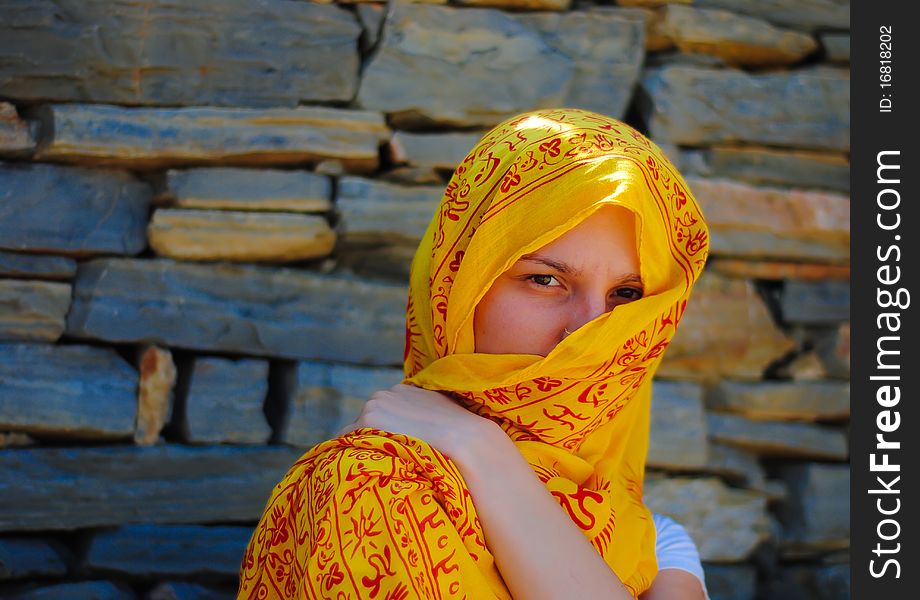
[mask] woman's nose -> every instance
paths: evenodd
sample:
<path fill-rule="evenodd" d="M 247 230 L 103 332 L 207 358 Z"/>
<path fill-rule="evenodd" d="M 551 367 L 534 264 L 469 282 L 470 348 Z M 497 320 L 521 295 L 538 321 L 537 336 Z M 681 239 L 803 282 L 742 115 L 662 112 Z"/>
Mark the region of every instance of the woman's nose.
<path fill-rule="evenodd" d="M 591 321 L 610 310 L 608 303 L 608 297 L 606 293 L 603 294 L 594 294 L 584 296 L 578 303 L 578 305 L 572 316 L 566 329 L 570 332 L 574 332 L 578 328 Z"/>

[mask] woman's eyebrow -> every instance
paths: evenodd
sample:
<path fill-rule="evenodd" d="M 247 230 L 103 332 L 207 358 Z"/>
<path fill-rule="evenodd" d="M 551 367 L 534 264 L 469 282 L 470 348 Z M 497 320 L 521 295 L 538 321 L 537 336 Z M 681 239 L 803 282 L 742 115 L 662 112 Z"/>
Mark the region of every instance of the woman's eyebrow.
<path fill-rule="evenodd" d="M 536 254 L 528 254 L 520 257 L 519 261 L 523 261 L 545 265 L 562 273 L 574 275 L 580 275 L 581 271 L 563 262 L 555 260 Z M 632 283 L 643 285 L 643 283 L 640 275 L 636 273 L 627 273 L 618 279 L 617 285 Z"/>

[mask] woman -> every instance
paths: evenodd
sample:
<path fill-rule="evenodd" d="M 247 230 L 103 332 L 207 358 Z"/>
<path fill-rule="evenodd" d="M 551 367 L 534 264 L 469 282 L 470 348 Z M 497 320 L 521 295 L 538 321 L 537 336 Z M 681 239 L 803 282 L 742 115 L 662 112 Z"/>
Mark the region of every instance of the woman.
<path fill-rule="evenodd" d="M 642 500 L 652 375 L 682 315 L 692 285 L 704 267 L 709 236 L 698 207 L 682 178 L 654 144 L 621 122 L 579 109 L 540 110 L 510 119 L 489 132 L 456 169 L 413 262 L 408 303 L 404 384 L 373 395 L 350 432 L 311 449 L 276 487 L 249 545 L 241 571 L 240 597 L 331 598 L 632 598 L 684 586 L 691 575 L 676 570 L 656 584 L 655 525 Z"/>

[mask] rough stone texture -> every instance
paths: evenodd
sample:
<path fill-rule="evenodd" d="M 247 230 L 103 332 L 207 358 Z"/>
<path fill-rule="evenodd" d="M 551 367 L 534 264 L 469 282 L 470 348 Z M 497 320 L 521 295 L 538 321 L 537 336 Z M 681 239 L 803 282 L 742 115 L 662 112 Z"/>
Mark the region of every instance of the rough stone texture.
<path fill-rule="evenodd" d="M 206 577 L 211 576 L 234 577 L 238 575 L 240 564 L 253 529 L 249 527 L 178 525 L 157 525 L 143 524 L 123 527 L 113 530 L 99 532 L 93 535 L 81 567 L 94 575 L 113 576 L 129 576 L 148 579 L 167 577 Z"/>
<path fill-rule="evenodd" d="M 774 280 L 783 280 L 792 279 L 804 281 L 819 281 L 828 280 L 849 281 L 850 275 L 850 269 L 849 265 L 814 264 L 774 261 L 752 261 L 724 258 L 714 258 L 707 262 L 707 267 L 720 274 L 735 277 L 747 279 Z"/>
<path fill-rule="evenodd" d="M 687 181 L 705 213 L 710 230 L 713 254 L 755 258 L 794 259 L 800 261 L 849 262 L 850 201 L 847 197 L 835 193 L 819 191 L 788 190 L 766 187 L 758 187 L 736 182 L 688 177 Z"/>
<path fill-rule="evenodd" d="M 217 167 L 204 169 L 171 170 L 166 173 L 164 190 L 160 197 L 161 202 L 184 208 L 267 211 L 304 212 L 324 212 L 330 210 L 332 185 L 329 178 L 305 171 L 264 170 Z"/>
<path fill-rule="evenodd" d="M 686 150 L 681 153 L 681 172 L 686 175 L 734 179 L 756 184 L 825 189 L 849 193 L 850 161 L 842 154 L 797 150 L 780 150 L 765 148 L 752 148 L 717 146 L 700 150 Z"/>
<path fill-rule="evenodd" d="M 10 592 L 9 595 L 4 595 L 4 600 L 136 600 L 137 596 L 126 585 L 105 581 L 84 581 L 80 582 L 59 583 L 48 585 L 41 584 Z"/>
<path fill-rule="evenodd" d="M 703 564 L 709 600 L 753 600 L 755 596 L 757 575 L 756 569 L 751 565 Z"/>
<path fill-rule="evenodd" d="M 850 399 L 849 384 L 840 382 L 765 382 L 753 383 L 722 381 L 706 395 L 706 406 L 711 409 L 736 413 L 755 419 L 768 420 L 801 420 L 808 421 L 830 419 L 844 419 L 850 416 Z"/>
<path fill-rule="evenodd" d="M 355 245 L 349 244 L 342 247 L 343 252 L 338 256 L 340 265 L 356 273 L 375 278 L 388 278 L 392 280 L 405 282 L 408 286 L 411 264 L 417 249 L 412 244 L 378 245 L 373 244 L 361 245 Z"/>
<path fill-rule="evenodd" d="M 805 30 L 811 30 L 824 28 L 849 29 L 850 24 L 849 11 L 850 0 L 694 0 L 693 4 L 701 7 L 720 8 L 763 18 L 777 24 Z"/>
<path fill-rule="evenodd" d="M 232 600 L 236 595 L 236 587 L 221 588 L 192 583 L 178 581 L 162 582 L 154 587 L 148 595 L 147 600 Z"/>
<path fill-rule="evenodd" d="M 806 282 L 792 280 L 786 283 L 781 299 L 781 310 L 784 321 L 789 323 L 804 324 L 836 324 L 850 319 L 850 299 L 849 282 L 831 281 Z"/>
<path fill-rule="evenodd" d="M 760 456 L 771 456 L 834 460 L 846 460 L 848 456 L 848 446 L 846 437 L 840 429 L 806 423 L 752 420 L 741 416 L 724 413 L 707 413 L 707 424 L 710 438 L 715 441 L 748 450 Z"/>
<path fill-rule="evenodd" d="M 181 260 L 224 260 L 246 262 L 290 262 L 324 257 L 331 253 L 335 245 L 335 235 L 325 218 L 321 216 L 292 213 L 268 213 L 220 210 L 178 209 L 163 208 L 155 211 L 149 223 L 147 233 L 150 245 L 157 254 Z"/>
<path fill-rule="evenodd" d="M 263 405 L 268 389 L 268 361 L 254 359 L 232 360 L 209 357 L 195 357 L 185 408 L 185 440 L 194 443 L 211 443 L 262 444 L 268 441 L 271 431 L 263 413 Z"/>
<path fill-rule="evenodd" d="M 19 431 L 38 436 L 99 439 L 124 439 L 133 436 L 136 413 L 137 372 L 112 349 L 76 345 L 14 344 L 0 344 L 0 428 L 9 431 Z"/>
<path fill-rule="evenodd" d="M 286 385 L 289 402 L 284 424 L 281 429 L 281 441 L 290 445 L 309 446 L 334 436 L 338 430 L 354 421 L 364 404 L 375 391 L 387 389 L 403 381 L 402 369 L 372 369 L 320 363 L 300 362 L 288 375 Z"/>
<path fill-rule="evenodd" d="M 843 63 L 850 63 L 850 33 L 823 33 L 818 36 L 825 51 L 828 60 L 832 62 Z"/>
<path fill-rule="evenodd" d="M 152 445 L 158 441 L 160 432 L 168 421 L 172 411 L 173 392 L 177 377 L 177 370 L 172 358 L 172 354 L 168 349 L 149 346 L 140 355 L 138 362 L 139 377 L 137 418 L 134 439 L 137 445 Z"/>
<path fill-rule="evenodd" d="M 809 350 L 800 353 L 790 362 L 777 369 L 777 377 L 781 379 L 791 379 L 795 381 L 821 381 L 829 378 L 829 374 L 820 360 L 816 352 Z"/>
<path fill-rule="evenodd" d="M 401 364 L 404 343 L 406 288 L 400 285 L 367 282 L 345 277 L 324 276 L 291 269 L 224 264 L 205 265 L 185 264 L 163 259 L 143 260 L 97 259 L 80 264 L 74 290 L 74 302 L 67 321 L 67 332 L 74 336 L 117 342 L 144 342 L 197 350 L 238 352 L 252 355 L 351 362 L 369 364 Z"/>
<path fill-rule="evenodd" d="M 379 41 L 379 37 L 384 19 L 386 15 L 387 9 L 386 5 L 374 3 L 367 3 L 363 2 L 357 5 L 356 13 L 362 26 L 363 32 L 359 41 L 360 45 L 361 51 L 366 54 L 370 53 L 376 46 Z"/>
<path fill-rule="evenodd" d="M 0 248 L 41 252 L 52 252 L 80 256 L 95 254 L 136 254 L 144 249 L 146 242 L 144 230 L 151 196 L 150 188 L 124 172 L 35 164 L 0 163 Z"/>
<path fill-rule="evenodd" d="M 736 142 L 844 151 L 849 148 L 849 72 L 843 69 L 812 68 L 783 73 L 749 74 L 733 69 L 710 69 L 682 66 L 670 66 L 646 71 L 642 85 L 648 97 L 640 106 L 654 139 L 694 146 L 731 142 Z"/>
<path fill-rule="evenodd" d="M 766 486 L 766 477 L 764 471 L 755 455 L 742 449 L 718 443 L 711 443 L 708 450 L 705 471 L 722 477 L 733 483 L 755 490 L 764 490 Z"/>
<path fill-rule="evenodd" d="M 380 180 L 396 184 L 409 185 L 436 185 L 441 186 L 446 185 L 446 180 L 437 169 L 429 167 L 413 167 L 406 166 L 393 169 L 381 174 Z"/>
<path fill-rule="evenodd" d="M 41 255 L 35 255 L 13 252 L 0 251 L 0 276 L 29 278 L 31 279 L 67 280 L 72 278 L 76 272 L 76 261 L 68 257 Z"/>
<path fill-rule="evenodd" d="M 36 441 L 26 434 L 18 432 L 5 432 L 0 434 L 0 449 L 8 448 L 25 447 L 34 445 Z"/>
<path fill-rule="evenodd" d="M 98 165 L 121 165 L 136 169 L 219 162 L 225 166 L 284 165 L 301 165 L 329 158 L 340 160 L 347 168 L 356 172 L 374 171 L 378 163 L 378 146 L 390 136 L 380 113 L 317 107 L 263 109 L 198 107 L 186 108 L 124 108 L 111 105 L 49 105 L 40 112 L 45 131 L 54 132 L 43 140 L 35 156 L 41 160 L 64 161 Z"/>
<path fill-rule="evenodd" d="M 444 191 L 443 186 L 403 186 L 354 177 L 345 177 L 339 180 L 335 203 L 341 218 L 342 235 L 346 241 L 362 240 L 387 241 L 405 241 L 417 244 L 423 235 L 436 210 Z"/>
<path fill-rule="evenodd" d="M 666 352 L 658 374 L 668 378 L 696 380 L 712 380 L 722 378 L 760 380 L 765 368 L 794 347 L 796 343 L 784 335 L 774 324 L 766 307 L 750 282 L 727 278 L 705 271 L 697 283 L 677 331 Z"/>
<path fill-rule="evenodd" d="M 836 564 L 817 566 L 809 564 L 793 564 L 784 565 L 779 571 L 768 583 L 763 598 L 767 600 L 838 600 L 852 597 L 850 582 L 850 563 Z M 876 566 L 883 563 L 885 554 L 877 561 Z M 893 568 L 887 573 L 895 573 Z"/>
<path fill-rule="evenodd" d="M 679 49 L 688 53 L 698 53 L 715 55 L 729 64 L 751 66 L 783 65 L 797 62 L 818 48 L 817 42 L 809 35 L 794 31 L 779 29 L 760 19 L 743 16 L 725 10 L 696 8 L 672 4 L 664 10 L 664 19 L 660 26 L 662 33 L 672 39 Z"/>
<path fill-rule="evenodd" d="M 792 492 L 786 502 L 781 506 L 780 517 L 783 524 L 783 544 L 785 548 L 798 551 L 806 550 L 823 551 L 849 547 L 850 527 L 850 467 L 846 465 L 833 465 L 810 463 L 783 465 L 779 471 Z"/>
<path fill-rule="evenodd" d="M 31 578 L 42 578 L 61 577 L 67 573 L 68 551 L 61 545 L 52 541 L 34 538 L 22 538 L 13 537 L 0 539 L 0 581 L 17 580 Z"/>
<path fill-rule="evenodd" d="M 817 338 L 815 345 L 818 356 L 829 376 L 841 379 L 850 379 L 850 324 L 846 322 L 837 327 L 825 332 Z"/>
<path fill-rule="evenodd" d="M 641 7 L 637 8 L 623 8 L 622 11 L 633 10 L 638 12 L 636 14 L 641 15 L 645 22 L 645 46 L 646 52 L 659 52 L 670 49 L 674 47 L 674 42 L 662 29 L 662 24 L 664 20 L 664 11 Z M 618 6 L 625 6 L 622 2 Z"/>
<path fill-rule="evenodd" d="M 694 384 L 657 381 L 653 384 L 649 452 L 646 465 L 661 468 L 679 470 L 701 469 L 707 465 L 708 451 L 708 444 L 701 387 Z"/>
<path fill-rule="evenodd" d="M 0 528 L 4 531 L 67 529 L 137 523 L 253 522 L 260 517 L 271 489 L 299 456 L 300 452 L 278 447 L 249 448 L 228 446 L 200 448 L 165 446 L 146 448 L 123 446 L 90 448 L 39 448 L 0 453 L 0 520 Z"/>
<path fill-rule="evenodd" d="M 0 101 L 0 156 L 23 156 L 31 154 L 35 147 L 36 141 L 33 130 L 26 121 L 20 119 L 15 107 L 11 104 Z"/>
<path fill-rule="evenodd" d="M 56 341 L 64 331 L 65 318 L 71 302 L 71 285 L 67 283 L 0 279 L 0 340 L 37 341 Z"/>
<path fill-rule="evenodd" d="M 453 170 L 465 158 L 482 136 L 478 133 L 414 133 L 402 131 L 394 133 L 391 139 L 389 148 L 392 161 L 397 164 L 407 164 L 418 167 L 426 167 L 438 169 Z"/>
<path fill-rule="evenodd" d="M 548 10 L 561 11 L 568 10 L 573 0 L 453 0 L 453 3 L 462 6 L 491 7 L 506 9 L 529 10 Z"/>
<path fill-rule="evenodd" d="M 682 478 L 647 480 L 644 489 L 645 502 L 652 511 L 670 516 L 686 528 L 687 532 L 697 545 L 701 560 L 715 562 L 734 562 L 746 560 L 760 543 L 768 539 L 769 527 L 765 510 L 767 501 L 761 495 L 748 491 L 729 488 L 717 478 L 686 479 Z"/>
<path fill-rule="evenodd" d="M 158 0 L 141 4 L 130 0 L 39 0 L 23 5 L 13 2 L 0 5 L 0 96 L 29 101 L 97 102 L 136 105 L 296 106 L 300 102 L 350 101 L 357 87 L 359 60 L 357 42 L 361 29 L 353 15 L 336 6 L 297 2 L 267 2 L 187 0 L 180 3 Z"/>
<path fill-rule="evenodd" d="M 549 14 L 514 15 L 490 9 L 458 9 L 434 6 L 413 6 L 397 3 L 386 21 L 378 53 L 365 70 L 357 98 L 359 105 L 388 113 L 394 122 L 410 125 L 438 124 L 464 126 L 490 126 L 510 116 L 531 108 L 570 105 L 622 116 L 638 77 L 644 46 L 644 22 L 634 12 L 602 11 Z M 590 39 L 604 39 L 604 43 L 590 43 Z"/>
<path fill-rule="evenodd" d="M 625 115 L 639 78 L 644 55 L 646 21 L 632 10 L 624 11 L 608 7 L 601 7 L 586 11 L 577 11 L 563 14 L 533 13 L 521 15 L 520 19 L 538 30 L 546 43 L 560 54 L 573 61 L 574 73 L 561 105 L 587 109 L 621 118 Z"/>

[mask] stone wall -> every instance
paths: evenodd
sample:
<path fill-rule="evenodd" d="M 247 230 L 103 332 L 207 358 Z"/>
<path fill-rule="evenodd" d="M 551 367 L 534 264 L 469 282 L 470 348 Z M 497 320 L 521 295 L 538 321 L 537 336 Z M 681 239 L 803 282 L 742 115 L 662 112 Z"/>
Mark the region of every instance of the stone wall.
<path fill-rule="evenodd" d="M 15 598 L 233 598 L 240 556 L 272 486 L 303 451 L 351 420 L 371 391 L 399 382 L 408 262 L 452 169 L 484 129 L 515 112 L 565 104 L 613 114 L 647 132 L 680 166 L 709 218 L 713 254 L 656 381 L 647 498 L 654 510 L 677 517 L 699 544 L 712 599 L 848 598 L 849 238 L 849 4 L 847 0 L 621 0 L 617 3 L 563 0 L 447 0 L 407 3 L 204 0 L 39 0 L 0 2 L 0 596 Z"/>

